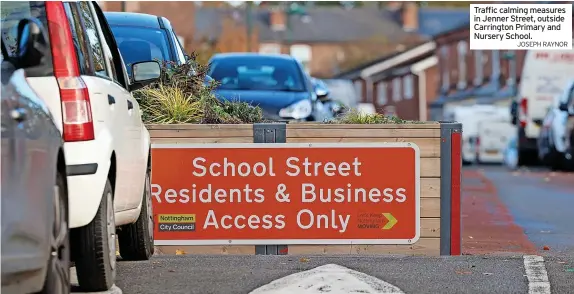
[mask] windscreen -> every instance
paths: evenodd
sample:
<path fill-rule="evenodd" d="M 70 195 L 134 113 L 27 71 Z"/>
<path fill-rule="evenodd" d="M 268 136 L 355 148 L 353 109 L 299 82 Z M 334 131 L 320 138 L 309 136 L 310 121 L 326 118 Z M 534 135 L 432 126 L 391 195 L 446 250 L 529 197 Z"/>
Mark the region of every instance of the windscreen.
<path fill-rule="evenodd" d="M 251 90 L 274 91 L 286 91 L 301 92 L 306 91 L 302 79 L 302 74 L 294 62 L 289 60 L 267 58 L 257 59 L 252 58 L 244 59 L 229 58 L 214 61 L 211 66 L 210 76 L 221 84 L 217 89 L 234 90 Z"/>

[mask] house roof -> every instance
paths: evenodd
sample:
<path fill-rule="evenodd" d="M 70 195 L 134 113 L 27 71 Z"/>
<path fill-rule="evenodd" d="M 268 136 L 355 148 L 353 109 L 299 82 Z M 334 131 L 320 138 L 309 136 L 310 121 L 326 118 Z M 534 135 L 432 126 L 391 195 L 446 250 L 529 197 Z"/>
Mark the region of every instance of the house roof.
<path fill-rule="evenodd" d="M 266 8 L 253 8 L 253 21 L 259 32 L 259 40 L 263 42 L 284 41 L 309 43 L 318 42 L 348 42 L 372 38 L 380 41 L 397 42 L 413 35 L 404 31 L 400 25 L 394 21 L 392 14 L 388 11 L 365 8 L 356 8 L 348 10 L 340 7 L 308 7 L 305 15 L 290 15 L 289 20 L 290 28 L 289 32 L 271 30 L 270 19 L 271 12 Z M 196 9 L 194 20 L 196 35 L 200 37 L 217 38 L 221 32 L 222 27 L 220 19 L 226 16 L 234 18 L 238 23 L 245 24 L 245 11 L 232 8 L 214 8 L 206 7 Z"/>
<path fill-rule="evenodd" d="M 468 9 L 458 9 L 438 8 L 432 7 L 434 8 L 419 8 L 419 26 L 418 33 L 425 36 L 432 37 L 452 30 L 460 26 L 469 22 L 470 13 Z"/>
<path fill-rule="evenodd" d="M 365 8 L 346 9 L 339 7 L 312 7 L 306 9 L 306 15 L 291 15 L 289 18 L 290 29 L 289 40 L 300 42 L 344 42 L 367 39 L 377 37 L 379 40 L 393 42 L 406 38 L 409 34 L 404 31 L 401 26 L 396 23 L 387 11 Z M 272 30 L 269 24 L 270 15 L 269 11 L 264 10 L 258 12 L 258 20 L 265 25 L 260 28 L 260 41 L 271 41 L 281 39 L 284 34 Z"/>
<path fill-rule="evenodd" d="M 433 41 L 422 43 L 413 46 L 403 51 L 393 53 L 364 64 L 345 72 L 336 75 L 336 78 L 354 79 L 359 78 L 365 78 L 377 74 L 411 59 L 430 53 L 433 51 L 436 45 Z"/>

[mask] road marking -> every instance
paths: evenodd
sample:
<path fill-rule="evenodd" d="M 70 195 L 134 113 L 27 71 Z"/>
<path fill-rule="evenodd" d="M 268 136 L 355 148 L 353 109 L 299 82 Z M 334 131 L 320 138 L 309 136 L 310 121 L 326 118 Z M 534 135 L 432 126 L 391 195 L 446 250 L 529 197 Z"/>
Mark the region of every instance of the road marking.
<path fill-rule="evenodd" d="M 334 264 L 327 264 L 310 270 L 296 273 L 276 280 L 268 284 L 254 290 L 249 294 L 290 294 L 294 293 L 301 294 L 318 294 L 322 293 L 337 294 L 359 293 L 370 294 L 376 294 L 389 293 L 396 294 L 404 294 L 404 292 L 397 287 L 375 277 Z"/>
<path fill-rule="evenodd" d="M 550 284 L 545 266 L 543 257 L 535 255 L 525 255 L 523 258 L 526 275 L 529 283 L 528 287 L 529 289 L 529 294 L 551 294 Z"/>

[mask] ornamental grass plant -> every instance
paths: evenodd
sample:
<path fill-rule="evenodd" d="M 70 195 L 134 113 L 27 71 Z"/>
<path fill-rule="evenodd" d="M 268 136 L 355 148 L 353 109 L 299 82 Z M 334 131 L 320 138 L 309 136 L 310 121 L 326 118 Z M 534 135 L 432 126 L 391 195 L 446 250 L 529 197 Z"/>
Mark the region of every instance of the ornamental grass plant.
<path fill-rule="evenodd" d="M 235 101 L 219 101 L 212 92 L 217 86 L 217 82 L 212 82 L 208 85 L 205 84 L 205 78 L 210 66 L 200 64 L 195 60 L 197 55 L 193 54 L 185 64 L 179 65 L 169 62 L 161 62 L 162 73 L 158 81 L 134 92 L 134 96 L 142 109 L 142 120 L 147 124 L 182 124 L 186 123 L 199 124 L 234 124 L 263 122 L 262 110 L 258 107 L 254 107 L 245 102 Z"/>

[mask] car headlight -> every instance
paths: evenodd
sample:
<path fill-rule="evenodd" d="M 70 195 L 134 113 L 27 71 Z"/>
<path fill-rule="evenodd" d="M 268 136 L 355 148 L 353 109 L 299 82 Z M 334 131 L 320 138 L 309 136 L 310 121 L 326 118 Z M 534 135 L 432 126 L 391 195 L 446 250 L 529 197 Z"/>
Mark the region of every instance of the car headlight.
<path fill-rule="evenodd" d="M 310 101 L 306 99 L 297 102 L 293 104 L 288 107 L 284 108 L 279 111 L 279 116 L 286 118 L 302 119 L 306 118 L 310 116 L 312 112 L 312 105 Z"/>

